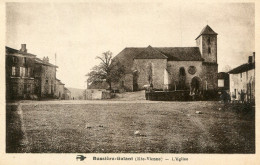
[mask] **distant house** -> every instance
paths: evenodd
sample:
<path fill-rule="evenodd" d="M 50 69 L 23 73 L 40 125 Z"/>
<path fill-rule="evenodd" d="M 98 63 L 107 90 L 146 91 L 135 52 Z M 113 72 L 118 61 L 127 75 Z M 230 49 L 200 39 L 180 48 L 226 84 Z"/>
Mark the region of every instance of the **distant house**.
<path fill-rule="evenodd" d="M 218 82 L 218 91 L 224 91 L 222 90 L 227 91 L 229 90 L 229 74 L 225 72 L 220 72 L 217 74 Z"/>
<path fill-rule="evenodd" d="M 255 51 L 252 56 L 249 56 L 248 61 L 248 63 L 243 64 L 229 71 L 230 79 L 230 89 L 231 97 L 232 97 L 237 100 L 240 100 L 242 95 L 243 95 L 245 101 L 250 102 L 255 102 Z"/>
<path fill-rule="evenodd" d="M 65 95 L 64 92 L 65 94 L 64 87 L 65 89 L 64 85 L 66 85 L 60 81 L 60 80 L 56 78 L 55 83 L 56 81 L 56 84 L 55 97 L 59 99 L 65 99 Z"/>
<path fill-rule="evenodd" d="M 64 88 L 64 92 L 65 98 L 63 99 L 68 100 L 72 99 L 71 98 L 71 94 L 70 90 L 65 87 Z"/>

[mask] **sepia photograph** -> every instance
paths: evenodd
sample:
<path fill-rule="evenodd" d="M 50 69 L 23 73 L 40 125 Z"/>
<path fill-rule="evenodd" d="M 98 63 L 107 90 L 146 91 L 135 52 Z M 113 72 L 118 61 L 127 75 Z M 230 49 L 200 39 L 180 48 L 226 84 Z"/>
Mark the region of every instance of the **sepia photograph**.
<path fill-rule="evenodd" d="M 105 153 L 115 154 L 119 153 L 130 154 L 130 156 L 110 157 L 106 155 L 95 155 L 91 160 L 134 160 L 171 161 L 166 158 L 144 157 L 136 157 L 131 154 L 256 154 L 256 126 L 255 111 L 256 99 L 255 82 L 256 76 L 255 65 L 256 61 L 255 46 L 255 3 L 205 3 L 175 2 L 169 3 L 157 1 L 121 1 L 85 1 L 83 2 L 60 2 L 56 3 L 46 2 L 5 2 L 5 136 L 5 150 L 7 154 L 21 153 L 25 154 L 34 153 L 75 153 L 74 161 L 87 161 L 88 154 Z M 184 156 L 175 161 L 189 161 Z"/>

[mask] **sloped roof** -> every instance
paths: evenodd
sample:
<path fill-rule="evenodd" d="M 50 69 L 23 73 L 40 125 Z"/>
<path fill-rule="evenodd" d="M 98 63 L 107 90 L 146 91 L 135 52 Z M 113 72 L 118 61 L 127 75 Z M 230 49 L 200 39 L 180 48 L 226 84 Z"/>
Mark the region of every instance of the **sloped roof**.
<path fill-rule="evenodd" d="M 150 45 L 146 48 L 140 53 L 133 58 L 135 59 L 167 59 L 168 57 L 163 54 L 159 51 L 153 48 Z"/>
<path fill-rule="evenodd" d="M 62 81 L 56 78 L 56 81 L 61 85 L 65 85 L 65 84 L 61 82 Z"/>
<path fill-rule="evenodd" d="M 243 64 L 235 68 L 228 72 L 228 73 L 232 74 L 236 74 L 248 71 L 254 69 L 255 69 L 255 63 L 245 63 L 247 64 Z"/>
<path fill-rule="evenodd" d="M 65 90 L 70 93 L 72 92 L 67 88 L 65 86 L 64 89 Z"/>
<path fill-rule="evenodd" d="M 29 53 L 23 52 L 16 49 L 12 48 L 6 46 L 6 54 L 16 54 L 14 53 L 25 55 L 32 56 L 36 56 L 36 55 Z"/>
<path fill-rule="evenodd" d="M 61 82 L 62 81 L 56 78 L 56 82 L 60 84 L 61 85 L 65 85 L 65 84 Z"/>
<path fill-rule="evenodd" d="M 39 64 L 46 65 L 58 68 L 59 67 L 50 63 L 42 62 L 44 61 L 38 58 L 35 58 L 35 62 Z"/>
<path fill-rule="evenodd" d="M 206 25 L 202 30 L 198 37 L 196 39 L 200 37 L 202 35 L 219 35 L 217 33 L 213 31 L 211 27 L 208 25 Z"/>
<path fill-rule="evenodd" d="M 203 59 L 200 52 L 199 47 L 155 47 L 154 49 L 158 50 L 159 51 L 164 54 L 164 55 L 168 57 L 167 61 L 203 61 Z"/>
<path fill-rule="evenodd" d="M 126 73 L 131 72 L 131 69 L 133 65 L 133 60 L 136 55 L 142 52 L 145 48 L 141 47 L 141 48 L 128 47 L 124 49 L 121 52 L 113 58 L 113 60 L 117 60 L 120 61 L 121 64 L 124 65 L 126 72 Z"/>
<path fill-rule="evenodd" d="M 169 61 L 201 61 L 205 60 L 201 57 L 201 55 L 200 51 L 198 47 L 154 47 L 148 46 L 147 48 L 143 47 L 128 47 L 124 49 L 116 56 L 115 56 L 113 60 L 119 60 L 122 65 L 124 65 L 125 69 L 126 69 L 126 73 L 130 73 L 133 65 L 133 60 L 136 59 L 149 59 L 153 58 L 160 59 L 166 59 Z"/>

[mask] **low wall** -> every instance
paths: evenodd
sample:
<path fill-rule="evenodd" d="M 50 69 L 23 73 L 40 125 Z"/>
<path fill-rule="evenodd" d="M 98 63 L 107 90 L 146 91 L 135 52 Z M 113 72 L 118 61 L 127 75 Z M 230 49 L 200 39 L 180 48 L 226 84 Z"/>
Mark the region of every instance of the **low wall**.
<path fill-rule="evenodd" d="M 179 90 L 177 91 L 146 91 L 145 95 L 146 99 L 146 100 L 161 101 L 192 101 L 215 100 L 219 100 L 219 96 L 217 93 L 217 91 L 206 91 L 199 95 L 195 95 L 191 96 L 189 90 Z"/>
<path fill-rule="evenodd" d="M 88 89 L 90 90 L 86 90 L 86 94 L 85 99 L 88 100 L 98 100 L 105 99 L 109 99 L 113 98 L 115 94 L 110 92 L 110 91 L 95 89 Z"/>

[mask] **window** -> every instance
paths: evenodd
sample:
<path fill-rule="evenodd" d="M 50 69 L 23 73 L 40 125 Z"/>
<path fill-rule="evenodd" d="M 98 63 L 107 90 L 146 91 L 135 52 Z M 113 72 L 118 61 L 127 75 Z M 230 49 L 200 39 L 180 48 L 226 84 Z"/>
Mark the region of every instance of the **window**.
<path fill-rule="evenodd" d="M 218 87 L 224 87 L 224 79 L 218 79 Z"/>
<path fill-rule="evenodd" d="M 23 77 L 23 67 L 20 67 L 20 76 Z"/>
<path fill-rule="evenodd" d="M 208 54 L 211 54 L 211 49 L 212 48 L 208 47 Z"/>
<path fill-rule="evenodd" d="M 31 68 L 28 68 L 27 72 L 27 76 L 30 77 L 31 72 Z"/>
<path fill-rule="evenodd" d="M 25 56 L 23 59 L 23 63 L 26 64 L 27 62 L 27 58 Z"/>
<path fill-rule="evenodd" d="M 248 81 L 248 71 L 246 71 L 246 78 Z"/>
<path fill-rule="evenodd" d="M 26 95 L 27 91 L 27 84 L 24 84 L 24 92 Z"/>
<path fill-rule="evenodd" d="M 181 76 L 185 76 L 186 74 L 185 75 L 185 71 L 184 67 L 181 67 L 179 70 L 180 77 Z"/>
<path fill-rule="evenodd" d="M 23 66 L 23 75 L 25 78 L 26 74 L 25 76 L 26 70 Z"/>
<path fill-rule="evenodd" d="M 12 67 L 12 76 L 15 76 L 16 74 L 16 68 L 14 67 Z"/>
<path fill-rule="evenodd" d="M 240 77 L 242 80 L 242 73 L 240 73 Z"/>
<path fill-rule="evenodd" d="M 208 40 L 208 45 L 210 45 L 210 41 L 211 42 L 209 37 Z"/>
<path fill-rule="evenodd" d="M 28 77 L 28 68 L 25 68 L 25 77 Z"/>
<path fill-rule="evenodd" d="M 20 67 L 20 75 L 21 77 L 25 77 L 26 75 L 26 68 L 22 67 Z"/>
<path fill-rule="evenodd" d="M 12 57 L 13 63 L 17 63 L 18 62 L 18 58 L 14 56 Z"/>
<path fill-rule="evenodd" d="M 32 86 L 33 85 L 29 84 L 27 86 L 27 93 L 31 93 L 31 90 Z"/>

